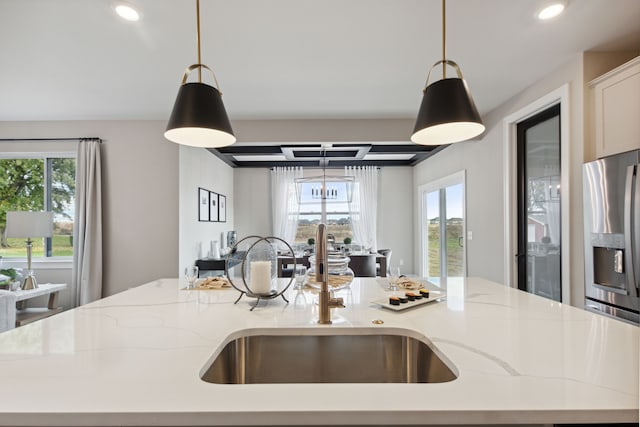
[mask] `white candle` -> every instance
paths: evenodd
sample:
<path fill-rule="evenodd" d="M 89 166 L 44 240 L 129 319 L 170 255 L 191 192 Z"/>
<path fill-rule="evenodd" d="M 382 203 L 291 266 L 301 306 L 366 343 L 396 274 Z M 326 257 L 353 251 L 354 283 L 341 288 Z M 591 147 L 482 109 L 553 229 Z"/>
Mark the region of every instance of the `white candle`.
<path fill-rule="evenodd" d="M 249 286 L 251 291 L 256 294 L 269 294 L 271 290 L 271 261 L 253 261 L 250 265 L 250 284 Z"/>

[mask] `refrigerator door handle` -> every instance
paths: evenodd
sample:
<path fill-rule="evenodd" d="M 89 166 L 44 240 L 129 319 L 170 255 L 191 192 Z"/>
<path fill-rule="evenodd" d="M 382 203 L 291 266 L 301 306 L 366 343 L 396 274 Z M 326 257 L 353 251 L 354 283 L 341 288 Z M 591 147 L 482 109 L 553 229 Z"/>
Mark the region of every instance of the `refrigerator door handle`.
<path fill-rule="evenodd" d="M 640 164 L 636 164 L 635 169 L 636 170 L 634 182 L 634 188 L 635 188 L 632 207 L 633 209 L 631 217 L 632 219 L 632 237 L 631 235 L 632 242 L 631 246 L 635 281 L 636 293 L 640 297 L 640 179 L 638 175 L 640 175 Z"/>
<path fill-rule="evenodd" d="M 628 166 L 625 185 L 624 208 L 624 220 L 625 252 L 625 260 L 627 275 L 627 289 L 630 295 L 636 297 L 638 296 L 638 281 L 636 276 L 637 260 L 635 254 L 637 249 L 635 246 L 637 240 L 635 234 L 640 232 L 636 227 L 636 217 L 639 212 L 635 212 L 637 201 L 637 172 L 638 164 Z"/>

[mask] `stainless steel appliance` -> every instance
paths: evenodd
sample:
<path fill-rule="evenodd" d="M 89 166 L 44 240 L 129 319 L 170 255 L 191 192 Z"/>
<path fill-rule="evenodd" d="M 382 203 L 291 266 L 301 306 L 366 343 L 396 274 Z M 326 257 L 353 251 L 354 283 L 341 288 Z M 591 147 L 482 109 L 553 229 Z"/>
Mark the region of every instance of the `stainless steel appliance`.
<path fill-rule="evenodd" d="M 587 163 L 583 167 L 584 206 L 585 216 L 585 306 L 587 310 L 598 312 L 640 325 L 640 293 L 639 289 L 640 275 L 640 184 L 638 177 L 640 170 L 640 150 L 634 150 Z"/>

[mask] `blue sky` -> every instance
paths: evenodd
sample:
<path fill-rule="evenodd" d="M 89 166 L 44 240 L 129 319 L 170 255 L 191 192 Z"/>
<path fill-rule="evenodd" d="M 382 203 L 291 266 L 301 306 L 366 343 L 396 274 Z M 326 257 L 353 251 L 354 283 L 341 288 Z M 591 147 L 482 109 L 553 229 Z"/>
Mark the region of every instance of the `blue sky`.
<path fill-rule="evenodd" d="M 457 185 L 446 187 L 447 218 L 451 218 L 453 217 L 462 218 L 463 216 L 463 184 L 457 184 Z M 427 218 L 432 219 L 440 216 L 439 209 L 439 194 L 438 190 L 436 190 L 427 194 Z"/>

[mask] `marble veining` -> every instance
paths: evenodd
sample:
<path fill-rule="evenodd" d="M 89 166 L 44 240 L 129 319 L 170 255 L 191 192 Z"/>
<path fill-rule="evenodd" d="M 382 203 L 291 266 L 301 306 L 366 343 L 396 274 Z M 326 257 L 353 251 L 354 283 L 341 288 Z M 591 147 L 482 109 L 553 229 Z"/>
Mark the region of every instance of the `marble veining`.
<path fill-rule="evenodd" d="M 327 425 L 501 424 L 506 425 L 599 422 L 638 422 L 639 328 L 480 279 L 456 279 L 441 285 L 448 299 L 396 313 L 371 303 L 389 295 L 385 284 L 375 279 L 356 279 L 350 287 L 339 292 L 347 307 L 333 311 L 334 325 L 317 325 L 316 293 L 288 290 L 289 305 L 278 298 L 249 311 L 255 301 L 245 297 L 235 305 L 236 290 L 192 291 L 179 289 L 178 279 L 159 280 L 0 335 L 0 383 L 7 392 L 0 401 L 0 425 L 305 425 L 320 420 Z M 244 331 L 276 330 L 286 333 L 339 333 L 354 329 L 379 332 L 403 330 L 426 340 L 454 366 L 459 378 L 444 384 L 269 384 L 236 386 L 206 383 L 199 378 L 200 371 L 226 342 Z M 374 319 L 384 322 L 374 326 Z"/>
<path fill-rule="evenodd" d="M 520 373 L 505 361 L 491 354 L 468 345 L 458 342 L 451 340 L 435 337 L 430 340 L 436 344 L 446 344 L 455 346 L 466 350 L 479 355 L 488 359 L 495 363 L 503 369 L 511 376 L 518 376 L 523 375 Z"/>

